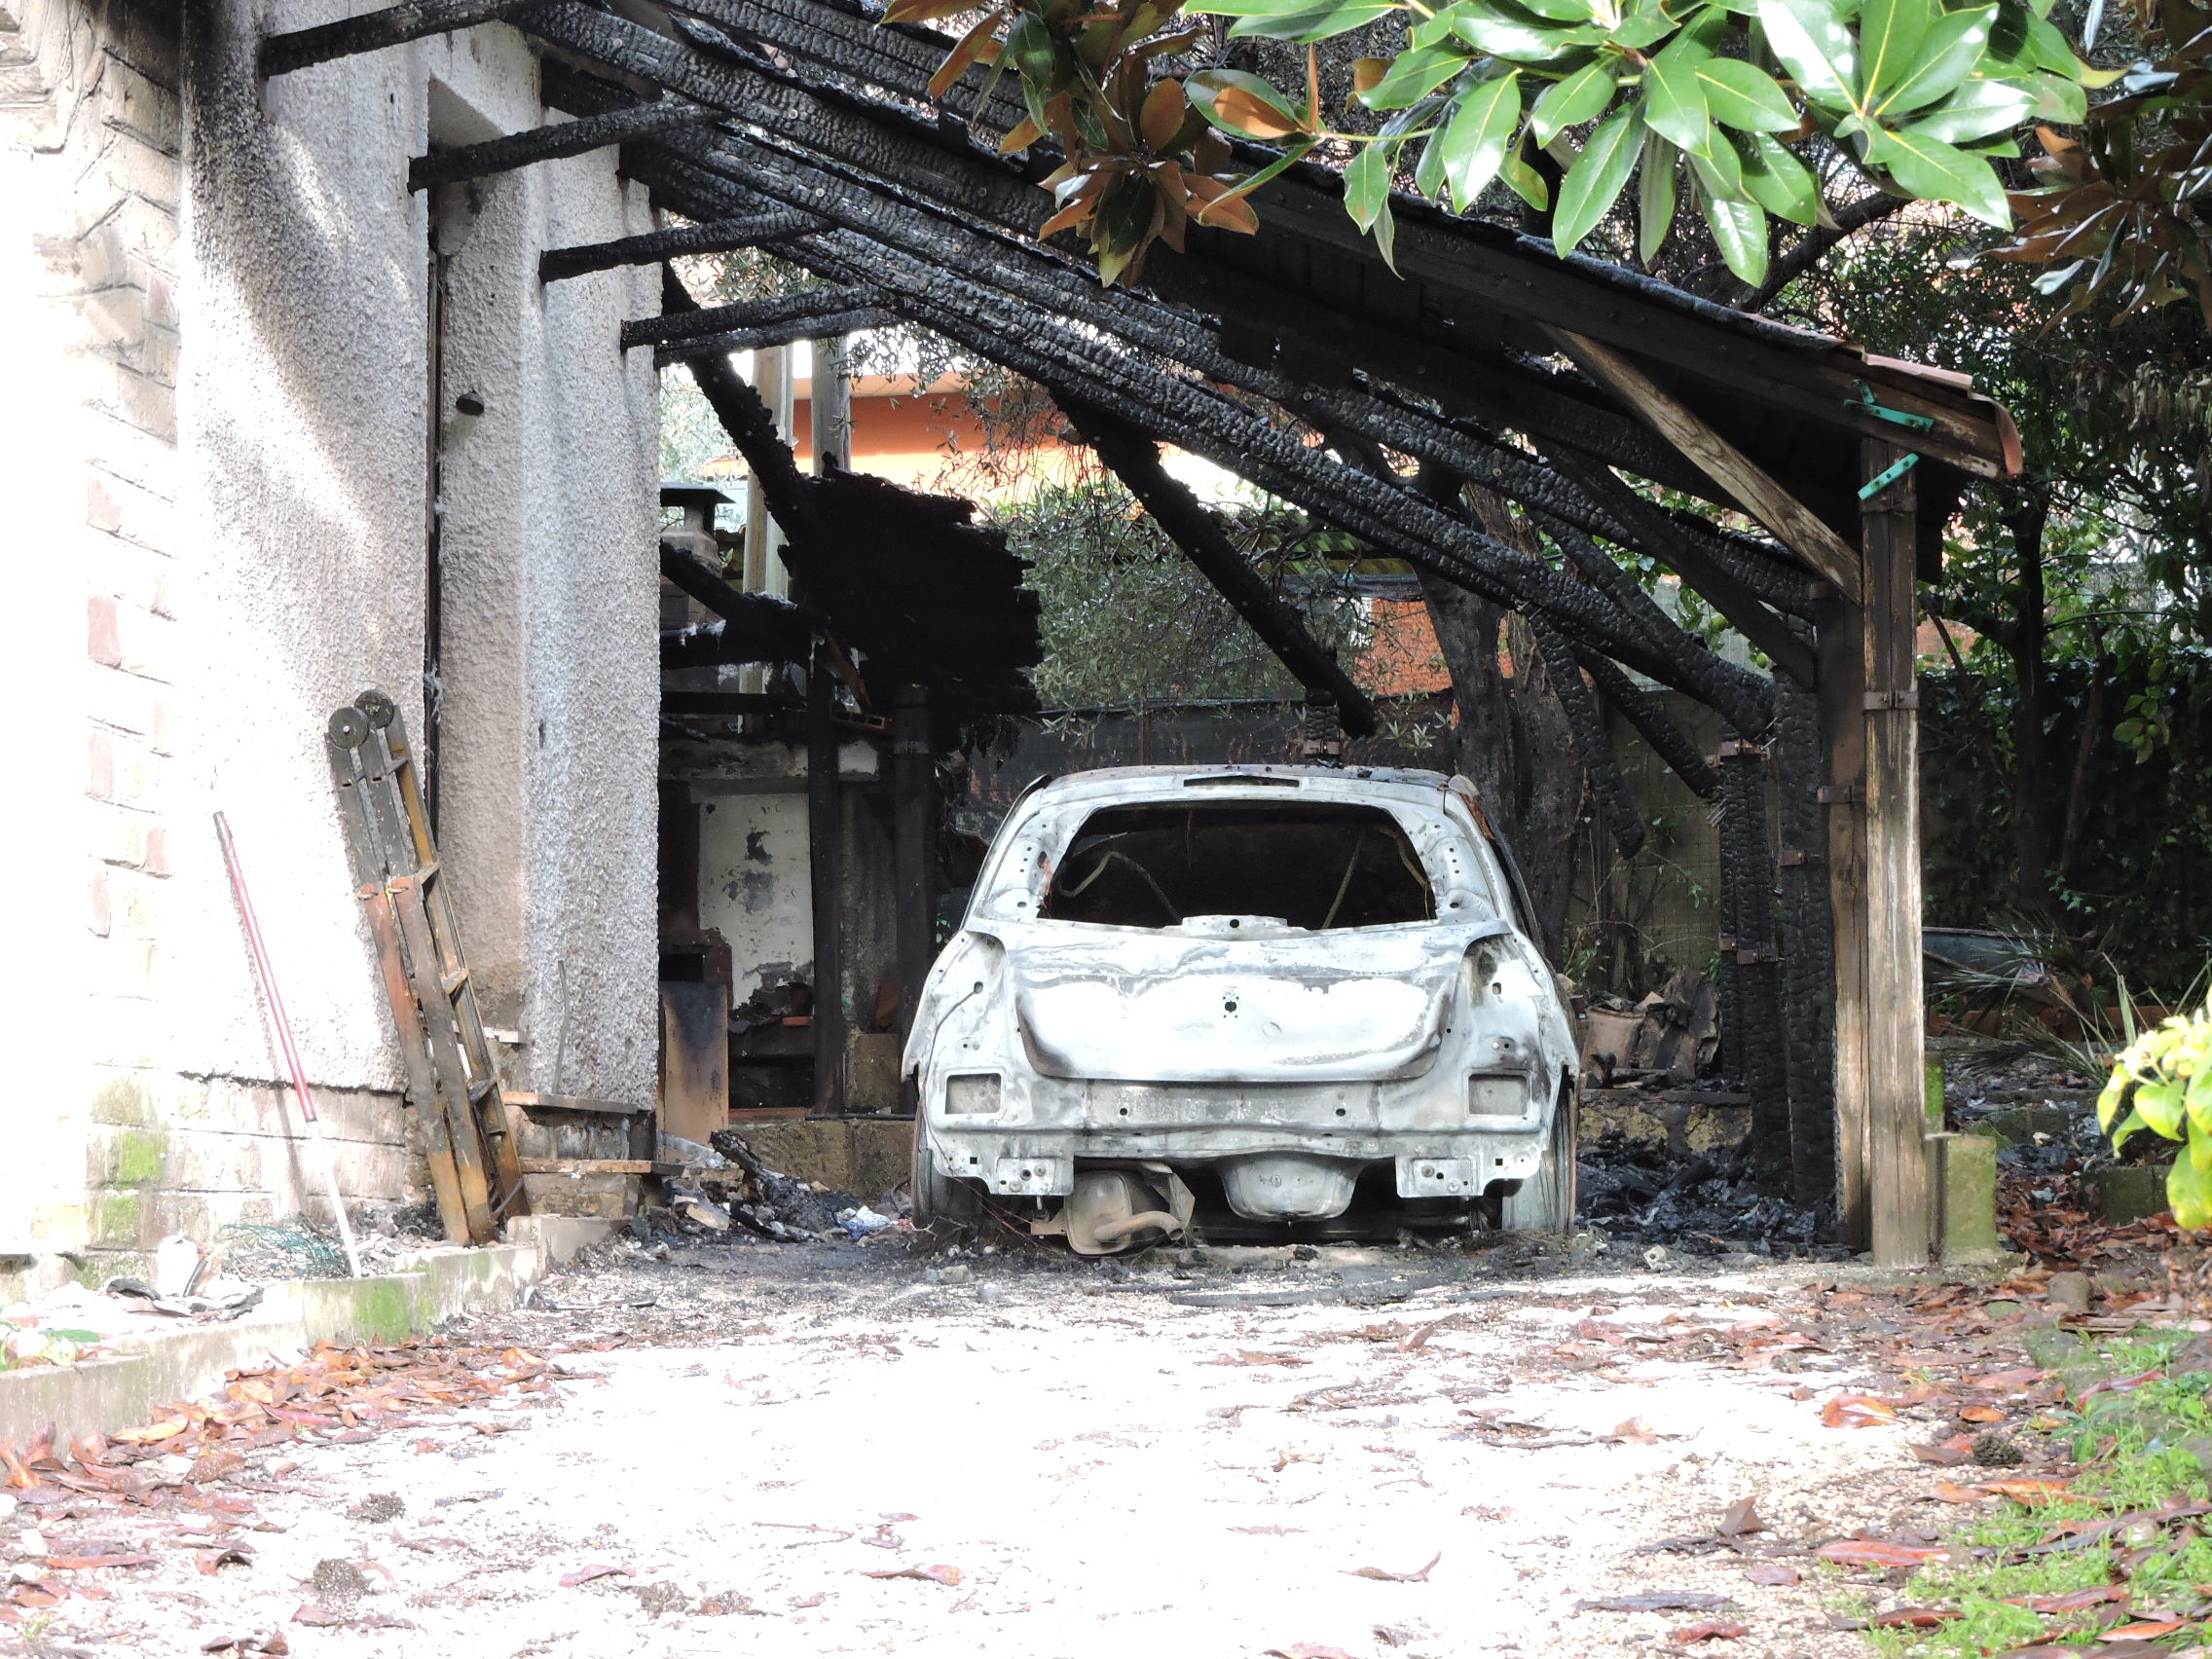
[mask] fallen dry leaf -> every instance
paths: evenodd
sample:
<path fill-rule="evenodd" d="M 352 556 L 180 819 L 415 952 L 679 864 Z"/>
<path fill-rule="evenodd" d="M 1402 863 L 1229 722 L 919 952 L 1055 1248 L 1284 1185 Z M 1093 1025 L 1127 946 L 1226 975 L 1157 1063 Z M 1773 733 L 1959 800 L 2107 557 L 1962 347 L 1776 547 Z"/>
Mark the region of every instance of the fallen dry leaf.
<path fill-rule="evenodd" d="M 1958 1415 L 1961 1420 L 1981 1423 L 1990 1423 L 2003 1421 L 2006 1415 L 2003 1411 L 1987 1406 L 1969 1406 L 1961 1409 Z"/>
<path fill-rule="evenodd" d="M 2167 1619 L 2136 1622 L 2098 1633 L 2102 1639 L 2117 1641 L 2148 1641 L 2173 1634 L 2188 1627 L 2191 1621 L 2180 1619 Z"/>
<path fill-rule="evenodd" d="M 2014 1368 L 1994 1373 L 1981 1377 L 1963 1380 L 1963 1386 L 1979 1390 L 2008 1390 L 2022 1387 L 2045 1379 L 2048 1374 L 2045 1371 L 2029 1368 Z"/>
<path fill-rule="evenodd" d="M 1640 1418 L 1633 1418 L 1617 1425 L 1606 1438 L 1613 1440 L 1641 1444 L 1652 1444 L 1661 1438 Z"/>
<path fill-rule="evenodd" d="M 1755 1494 L 1749 1494 L 1730 1504 L 1715 1527 L 1715 1532 L 1722 1537 L 1732 1537 L 1764 1531 L 1764 1524 L 1755 1511 Z"/>
<path fill-rule="evenodd" d="M 625 1567 L 604 1564 L 592 1564 L 564 1575 L 560 1581 L 562 1587 L 572 1587 L 604 1577 L 614 1575 L 633 1576 L 632 1569 Z"/>
<path fill-rule="evenodd" d="M 1884 1425 L 1899 1420 L 1896 1409 L 1883 1400 L 1870 1395 L 1846 1393 L 1832 1397 L 1824 1407 L 1822 1417 L 1824 1425 L 1833 1428 L 1850 1428 Z"/>
<path fill-rule="evenodd" d="M 99 1568 L 152 1565 L 158 1561 L 153 1555 L 137 1554 L 62 1555 L 48 1555 L 39 1565 L 42 1568 L 60 1570 L 88 1570 Z"/>
<path fill-rule="evenodd" d="M 1748 1626 L 1729 1622 L 1707 1622 L 1684 1627 L 1674 1632 L 1671 1638 L 1676 1643 L 1687 1645 L 1709 1641 L 1738 1639 L 1748 1634 Z"/>
<path fill-rule="evenodd" d="M 1419 1583 L 1427 1582 L 1431 1570 L 1441 1559 L 1440 1551 L 1417 1571 L 1399 1573 L 1372 1567 L 1364 1567 L 1349 1571 L 1347 1575 L 1391 1582 Z"/>
<path fill-rule="evenodd" d="M 963 1580 L 964 1575 L 960 1567 L 944 1565 L 911 1566 L 894 1569 L 866 1570 L 861 1575 L 878 1579 L 917 1579 L 930 1581 L 948 1586 L 958 1586 Z"/>
<path fill-rule="evenodd" d="M 228 1565 L 250 1566 L 253 1560 L 253 1553 L 250 1548 L 237 1543 L 216 1548 L 195 1551 L 195 1558 L 199 1572 L 204 1575 L 216 1575 L 222 1567 Z"/>
<path fill-rule="evenodd" d="M 1580 1601 L 1576 1604 L 1578 1609 L 1628 1612 L 1715 1609 L 1729 1604 L 1728 1597 L 1709 1592 L 1683 1591 L 1654 1591 L 1601 1599 Z"/>
<path fill-rule="evenodd" d="M 1800 1582 L 1800 1576 L 1795 1569 L 1784 1563 L 1776 1562 L 1752 1562 L 1746 1565 L 1745 1571 L 1747 1579 L 1755 1584 L 1771 1587 L 1790 1587 Z"/>
<path fill-rule="evenodd" d="M 1235 1354 L 1224 1356 L 1204 1363 L 1225 1366 L 1303 1366 L 1310 1363 L 1309 1359 L 1295 1355 L 1256 1350 L 1238 1350 Z"/>
<path fill-rule="evenodd" d="M 2064 1593 L 2007 1599 L 2007 1604 L 2022 1606 L 2034 1611 L 2049 1613 L 2073 1612 L 2111 1602 L 2127 1600 L 2132 1593 L 2128 1585 L 2107 1584 Z"/>
<path fill-rule="evenodd" d="M 1921 1606 L 1905 1606 L 1891 1609 L 1865 1617 L 1830 1616 L 1830 1625 L 1837 1629 L 1863 1630 L 1882 1628 L 1929 1629 L 1964 1616 L 1961 1611 Z"/>
<path fill-rule="evenodd" d="M 1908 1545 L 1878 1539 L 1849 1538 L 1833 1540 L 1818 1547 L 1813 1553 L 1819 1558 L 1846 1566 L 1888 1567 L 1916 1567 L 1931 1561 L 1947 1560 L 1950 1552 L 1941 1545 Z"/>
<path fill-rule="evenodd" d="M 1302 1642 L 1266 1650 L 1271 1659 L 1354 1659 L 1345 1650 L 1331 1645 Z"/>

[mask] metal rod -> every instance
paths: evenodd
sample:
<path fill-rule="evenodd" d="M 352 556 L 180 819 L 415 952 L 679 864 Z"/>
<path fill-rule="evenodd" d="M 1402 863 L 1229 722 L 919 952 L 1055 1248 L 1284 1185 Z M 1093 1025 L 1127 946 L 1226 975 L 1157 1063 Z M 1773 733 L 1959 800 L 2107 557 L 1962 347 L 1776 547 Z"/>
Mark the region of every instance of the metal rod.
<path fill-rule="evenodd" d="M 339 1186 L 334 1154 L 314 1105 L 313 1097 L 249 896 L 240 862 L 225 815 L 218 810 L 212 818 L 282 1056 L 287 1066 L 303 1119 L 309 1126 L 319 1151 L 337 1227 L 351 1277 L 363 1277 L 357 1251 Z"/>

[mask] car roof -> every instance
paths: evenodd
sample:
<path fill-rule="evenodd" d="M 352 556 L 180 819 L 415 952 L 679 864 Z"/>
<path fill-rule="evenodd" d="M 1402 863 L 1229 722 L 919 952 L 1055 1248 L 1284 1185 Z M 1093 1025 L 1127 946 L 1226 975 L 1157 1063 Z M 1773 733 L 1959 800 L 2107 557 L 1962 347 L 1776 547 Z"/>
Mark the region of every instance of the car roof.
<path fill-rule="evenodd" d="M 1447 793 L 1451 780 L 1439 771 L 1407 768 L 1279 764 L 1233 764 L 1225 765 L 1163 765 L 1104 768 L 1041 778 L 1023 793 L 1032 804 L 1088 799 L 1146 800 L 1180 798 L 1194 781 L 1202 780 L 1201 788 L 1238 798 L 1292 797 L 1291 784 L 1302 793 L 1335 798 L 1419 800 L 1433 803 Z"/>

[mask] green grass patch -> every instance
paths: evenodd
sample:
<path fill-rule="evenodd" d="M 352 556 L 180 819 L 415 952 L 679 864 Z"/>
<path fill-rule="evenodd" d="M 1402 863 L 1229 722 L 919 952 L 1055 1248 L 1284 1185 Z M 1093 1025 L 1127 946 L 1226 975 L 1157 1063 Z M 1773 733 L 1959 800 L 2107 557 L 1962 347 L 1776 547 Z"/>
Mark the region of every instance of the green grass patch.
<path fill-rule="evenodd" d="M 2042 1641 L 2089 1646 L 2098 1633 L 2130 1622 L 2154 1607 L 2185 1614 L 2207 1600 L 2194 1586 L 2212 1583 L 2212 1539 L 2143 1527 L 2074 1549 L 2037 1556 L 2024 1555 L 2069 1521 L 2091 1521 L 2208 1497 L 2207 1463 L 2212 1461 L 2212 1372 L 2191 1372 L 2120 1392 L 2093 1393 L 2077 1408 L 2051 1413 L 2064 1420 L 2050 1431 L 2083 1467 L 2068 1495 L 2027 1507 L 2010 1500 L 1961 1527 L 1947 1542 L 1974 1553 L 1960 1561 L 1922 1568 L 1896 1592 L 1876 1595 L 1851 1610 L 1862 1614 L 1905 1604 L 1956 1609 L 1964 1616 L 1930 1631 L 1877 1630 L 1866 1633 L 1871 1651 L 1888 1659 L 1972 1659 Z M 2095 1378 L 2126 1378 L 2160 1367 L 2189 1337 L 2175 1332 L 2162 1339 L 2086 1346 L 2064 1369 L 2071 1392 L 2084 1390 Z M 2134 1562 L 2128 1576 L 2129 1599 L 2051 1616 L 2008 1604 L 2016 1600 L 2091 1589 L 2116 1580 L 2115 1558 L 2150 1546 L 2153 1552 Z M 2203 1641 L 2200 1628 L 2168 1639 L 2174 1647 Z M 1962 1482 L 2006 1471 L 1947 1471 Z"/>

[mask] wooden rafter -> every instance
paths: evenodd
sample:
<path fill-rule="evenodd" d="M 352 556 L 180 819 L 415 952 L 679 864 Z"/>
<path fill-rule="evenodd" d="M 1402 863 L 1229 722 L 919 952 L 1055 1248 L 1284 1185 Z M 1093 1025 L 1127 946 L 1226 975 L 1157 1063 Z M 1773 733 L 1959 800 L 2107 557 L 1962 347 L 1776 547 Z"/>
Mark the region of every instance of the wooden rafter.
<path fill-rule="evenodd" d="M 260 72 L 266 77 L 279 76 L 331 60 L 506 18 L 534 0 L 410 0 L 403 4 L 324 24 L 266 37 L 260 52 Z"/>
<path fill-rule="evenodd" d="M 685 102 L 672 101 L 643 105 L 568 122 L 560 122 L 485 142 L 431 151 L 411 161 L 408 187 L 412 192 L 510 170 L 547 161 L 568 158 L 713 119 L 717 113 Z"/>
<path fill-rule="evenodd" d="M 1856 602 L 1861 590 L 1860 558 L 1831 528 L 1682 402 L 1667 392 L 1624 353 L 1583 335 L 1560 329 L 1553 331 L 1566 354 L 1639 413 L 1727 492 L 1750 514 L 1813 567 L 1845 597 Z"/>
<path fill-rule="evenodd" d="M 548 283 L 631 265 L 655 264 L 674 257 L 719 253 L 756 246 L 790 236 L 828 228 L 827 221 L 786 207 L 596 243 L 548 250 L 540 256 L 539 280 Z"/>

